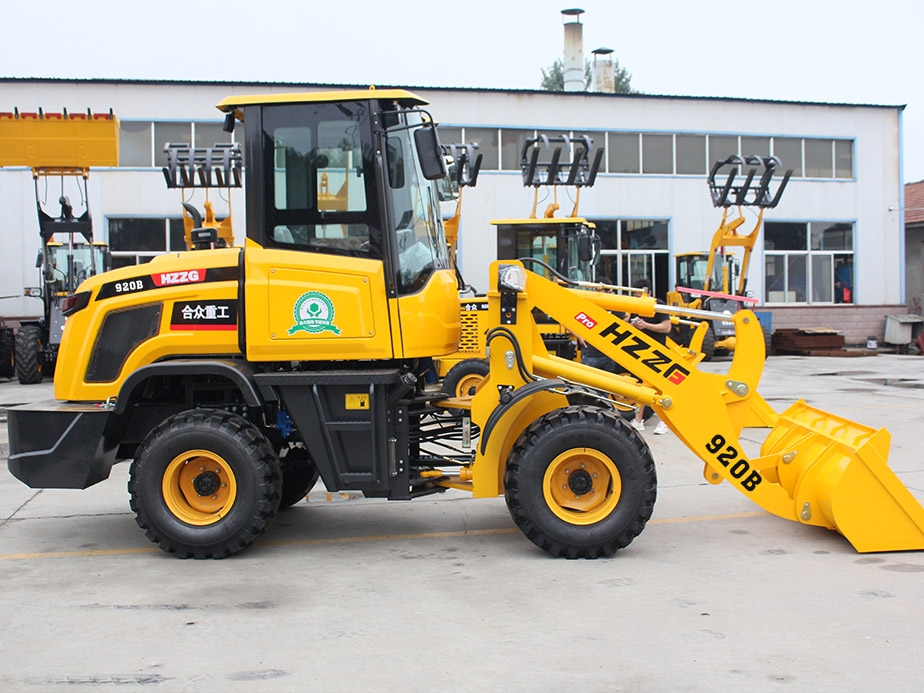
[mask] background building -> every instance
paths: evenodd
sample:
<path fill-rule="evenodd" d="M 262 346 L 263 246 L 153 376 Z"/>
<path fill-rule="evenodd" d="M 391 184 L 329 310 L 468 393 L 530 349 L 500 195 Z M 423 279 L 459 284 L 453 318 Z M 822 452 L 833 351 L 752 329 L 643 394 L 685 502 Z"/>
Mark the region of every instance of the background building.
<path fill-rule="evenodd" d="M 587 136 L 605 153 L 595 187 L 583 191 L 579 213 L 595 222 L 603 241 L 604 265 L 611 280 L 625 284 L 647 275 L 661 298 L 674 283 L 673 254 L 707 249 L 722 213 L 712 205 L 705 177 L 713 161 L 735 154 L 774 155 L 795 172 L 778 207 L 769 212 L 748 273 L 748 288 L 773 316 L 773 327 L 829 327 L 844 331 L 847 343 L 864 343 L 869 335 L 883 335 L 884 315 L 907 312 L 920 297 L 920 285 L 907 292 L 901 149 L 902 107 L 570 92 L 413 88 L 430 102 L 444 142 L 477 142 L 484 160 L 477 188 L 466 191 L 458 257 L 466 280 L 483 291 L 496 243 L 492 219 L 528 216 L 534 198 L 521 184 L 520 157 L 524 140 L 537 134 Z M 113 111 L 121 120 L 120 166 L 92 170 L 88 198 L 98 238 L 109 241 L 117 264 L 142 263 L 154 255 L 183 249 L 180 194 L 166 187 L 162 171 L 165 142 L 189 142 L 201 147 L 233 139 L 220 128 L 222 119 L 214 104 L 232 94 L 319 90 L 331 85 L 29 79 L 1 79 L 0 110 Z M 38 300 L 21 298 L 22 286 L 36 285 L 35 256 L 39 241 L 31 174 L 26 168 L 0 169 L 0 225 L 4 251 L 0 259 L 0 297 L 0 315 L 13 318 L 39 313 Z M 238 243 L 243 239 L 244 201 L 241 189 L 231 193 Z M 559 217 L 570 211 L 574 201 L 559 198 Z M 227 206 L 212 193 L 220 217 Z M 58 190 L 43 190 L 48 200 L 56 199 Z M 205 195 L 199 190 L 192 201 L 200 206 Z"/>

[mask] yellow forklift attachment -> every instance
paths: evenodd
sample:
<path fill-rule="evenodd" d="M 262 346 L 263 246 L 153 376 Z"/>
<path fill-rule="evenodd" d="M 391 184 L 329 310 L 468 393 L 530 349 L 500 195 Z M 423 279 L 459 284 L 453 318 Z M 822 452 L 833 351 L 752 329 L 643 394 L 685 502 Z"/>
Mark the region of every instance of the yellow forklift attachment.
<path fill-rule="evenodd" d="M 799 400 L 783 413 L 763 444 L 761 453 L 764 458 L 775 456 L 780 460 L 776 467 L 780 483 L 792 497 L 800 522 L 834 528 L 845 536 L 858 552 L 870 552 L 924 549 L 924 509 L 887 465 L 890 436 L 886 429 L 876 430 L 814 408 Z"/>

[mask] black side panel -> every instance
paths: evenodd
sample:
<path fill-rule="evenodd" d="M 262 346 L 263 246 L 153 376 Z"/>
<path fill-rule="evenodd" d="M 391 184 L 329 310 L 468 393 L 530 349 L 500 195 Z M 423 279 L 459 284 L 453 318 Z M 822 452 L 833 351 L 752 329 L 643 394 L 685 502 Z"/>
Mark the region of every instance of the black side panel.
<path fill-rule="evenodd" d="M 399 371 L 379 370 L 375 371 L 335 371 L 320 373 L 260 374 L 255 377 L 262 390 L 271 387 L 280 397 L 329 490 L 357 490 L 373 496 L 386 496 L 399 477 L 407 479 L 407 422 L 406 407 L 389 405 L 389 394 L 394 391 L 399 380 Z"/>
<path fill-rule="evenodd" d="M 109 410 L 91 405 L 76 405 L 50 400 L 8 409 L 9 450 L 8 467 L 13 476 L 33 488 L 86 488 L 107 478 L 115 461 L 115 446 L 108 442 L 104 431 L 111 418 Z"/>
<path fill-rule="evenodd" d="M 162 304 L 157 303 L 111 312 L 106 316 L 95 341 L 86 375 L 85 382 L 112 382 L 117 378 L 127 356 L 142 342 L 154 336 L 158 333 L 162 308 Z"/>

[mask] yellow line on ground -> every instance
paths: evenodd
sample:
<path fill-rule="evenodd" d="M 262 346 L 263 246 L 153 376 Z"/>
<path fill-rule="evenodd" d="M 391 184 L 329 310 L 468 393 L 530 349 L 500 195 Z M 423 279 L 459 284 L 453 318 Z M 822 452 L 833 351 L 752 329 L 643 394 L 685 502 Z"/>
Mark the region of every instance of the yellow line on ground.
<path fill-rule="evenodd" d="M 491 529 L 408 534 L 379 535 L 301 540 L 260 542 L 265 546 L 303 546 L 332 545 L 389 541 L 403 541 L 416 539 L 460 538 L 478 536 L 510 534 L 520 532 L 517 528 Z M 0 561 L 26 560 L 56 558 L 76 558 L 154 553 L 160 550 L 155 547 L 108 549 L 8 554 L 0 555 Z M 648 521 L 648 525 L 720 521 L 724 520 L 752 518 L 768 515 L 765 511 L 717 515 L 656 519 Z"/>

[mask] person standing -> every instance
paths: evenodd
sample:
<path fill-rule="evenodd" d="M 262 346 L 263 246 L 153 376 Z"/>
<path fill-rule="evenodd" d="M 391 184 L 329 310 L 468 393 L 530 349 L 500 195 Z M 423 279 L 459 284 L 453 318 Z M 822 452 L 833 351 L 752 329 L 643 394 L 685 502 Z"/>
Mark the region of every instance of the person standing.
<path fill-rule="evenodd" d="M 671 323 L 668 315 L 664 313 L 655 313 L 653 317 L 645 318 L 632 315 L 629 321 L 632 326 L 643 331 L 649 336 L 663 345 L 666 345 L 666 338 L 671 330 Z M 629 424 L 637 431 L 646 430 L 643 416 L 645 407 L 641 406 L 637 408 L 634 419 Z M 637 289 L 642 289 L 644 295 L 649 295 L 651 291 L 651 283 L 647 278 L 642 278 L 633 287 Z M 655 436 L 666 434 L 669 430 L 664 421 L 659 421 L 653 432 Z"/>

